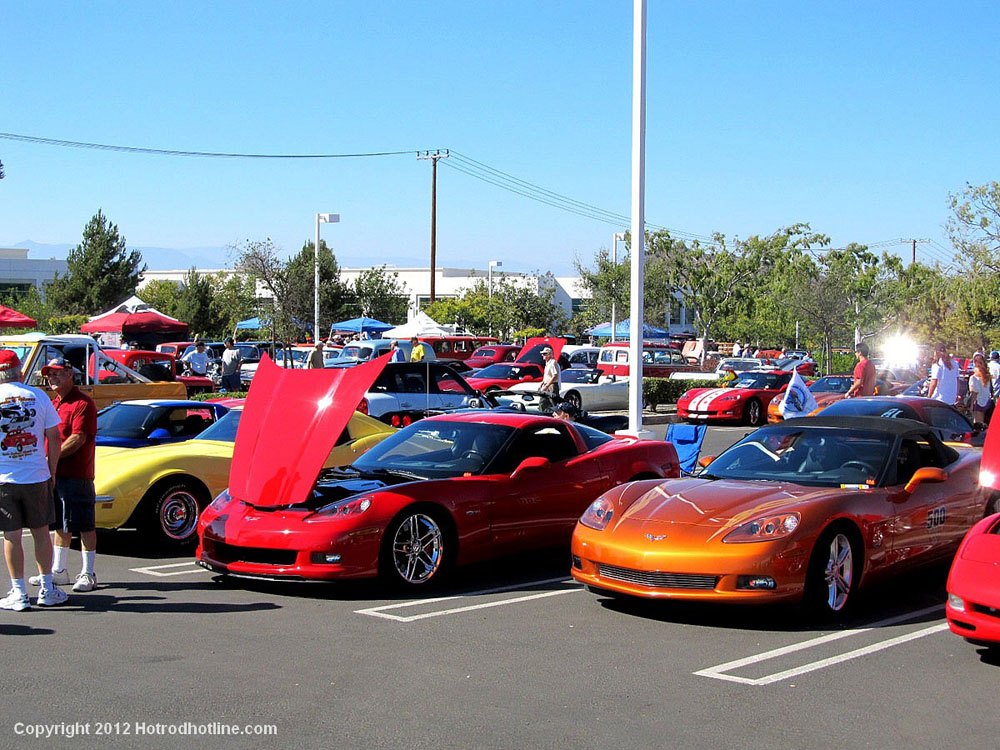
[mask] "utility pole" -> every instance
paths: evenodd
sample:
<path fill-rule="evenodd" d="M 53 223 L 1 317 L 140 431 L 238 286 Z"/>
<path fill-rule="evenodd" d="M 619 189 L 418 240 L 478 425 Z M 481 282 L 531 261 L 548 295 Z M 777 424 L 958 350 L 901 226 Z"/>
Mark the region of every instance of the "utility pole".
<path fill-rule="evenodd" d="M 430 258 L 430 303 L 435 303 L 436 249 L 436 185 L 437 163 L 440 158 L 446 158 L 450 155 L 447 149 L 443 150 L 417 152 L 417 159 L 430 159 L 432 163 L 431 219 Z"/>

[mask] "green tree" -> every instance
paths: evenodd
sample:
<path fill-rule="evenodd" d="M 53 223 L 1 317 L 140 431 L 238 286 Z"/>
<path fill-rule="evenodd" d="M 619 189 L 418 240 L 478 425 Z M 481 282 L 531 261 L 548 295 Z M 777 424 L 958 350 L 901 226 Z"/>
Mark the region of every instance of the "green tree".
<path fill-rule="evenodd" d="M 259 316 L 262 308 L 256 294 L 256 278 L 243 273 L 225 274 L 220 273 L 211 277 L 213 293 L 211 312 L 213 324 L 207 332 L 212 336 L 218 338 L 231 334 L 235 329 L 236 324 L 240 321 Z"/>
<path fill-rule="evenodd" d="M 134 293 L 140 273 L 146 269 L 138 250 L 127 251 L 125 238 L 119 235 L 118 227 L 110 222 L 99 210 L 84 229 L 82 242 L 71 251 L 67 259 L 68 270 L 65 276 L 57 276 L 47 289 L 47 296 L 54 309 L 62 313 L 93 314 L 101 312 L 121 302 Z"/>
<path fill-rule="evenodd" d="M 361 272 L 352 287 L 355 308 L 359 316 L 365 316 L 389 323 L 401 323 L 406 321 L 408 305 L 408 292 L 407 285 L 399 280 L 399 275 L 397 271 L 388 272 L 385 266 L 371 268 Z"/>
<path fill-rule="evenodd" d="M 325 240 L 321 239 L 319 256 L 320 274 L 320 334 L 324 334 L 330 324 L 350 316 L 349 304 L 351 300 L 351 292 L 341 279 L 339 266 L 333 253 L 326 244 Z M 314 287 L 315 258 L 313 241 L 307 241 L 300 252 L 289 260 L 287 266 L 290 297 L 289 304 L 291 314 L 298 320 L 304 322 L 312 322 L 315 314 Z"/>
<path fill-rule="evenodd" d="M 263 300 L 259 310 L 270 317 L 275 335 L 281 341 L 298 340 L 300 330 L 293 318 L 290 308 L 291 291 L 288 276 L 287 264 L 278 255 L 278 249 L 269 237 L 262 241 L 246 240 L 234 247 L 237 255 L 236 268 L 252 279 L 259 281 L 264 290 L 271 295 L 270 300 Z"/>
<path fill-rule="evenodd" d="M 186 275 L 178 294 L 175 317 L 189 325 L 189 332 L 193 335 L 204 336 L 215 326 L 215 322 L 212 310 L 212 304 L 214 293 L 212 282 L 208 277 L 199 275 L 193 266 Z"/>
<path fill-rule="evenodd" d="M 0 304 L 15 310 L 35 320 L 37 324 L 36 328 L 24 329 L 18 329 L 18 333 L 36 330 L 48 332 L 50 328 L 49 323 L 52 316 L 52 307 L 42 296 L 36 286 L 30 286 L 26 291 L 9 291 L 0 295 Z M 73 331 L 79 333 L 79 326 Z"/>
<path fill-rule="evenodd" d="M 174 317 L 178 317 L 178 302 L 182 286 L 177 282 L 161 279 L 157 279 L 146 283 L 138 294 L 145 302 L 165 314 Z"/>

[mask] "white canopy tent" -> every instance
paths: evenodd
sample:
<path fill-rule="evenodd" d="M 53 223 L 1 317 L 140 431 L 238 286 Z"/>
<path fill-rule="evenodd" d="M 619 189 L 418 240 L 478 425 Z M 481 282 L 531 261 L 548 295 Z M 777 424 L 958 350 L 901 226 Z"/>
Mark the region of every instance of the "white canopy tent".
<path fill-rule="evenodd" d="M 442 326 L 425 313 L 417 312 L 404 324 L 383 332 L 382 337 L 400 339 L 423 335 L 452 335 L 455 331 L 455 326 Z"/>

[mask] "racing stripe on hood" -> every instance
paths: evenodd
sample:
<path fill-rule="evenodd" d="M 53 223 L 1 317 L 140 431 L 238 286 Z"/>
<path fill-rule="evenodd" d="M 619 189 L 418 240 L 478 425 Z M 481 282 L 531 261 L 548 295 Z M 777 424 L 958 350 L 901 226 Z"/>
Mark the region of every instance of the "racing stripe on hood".
<path fill-rule="evenodd" d="M 698 411 L 707 410 L 711 402 L 716 398 L 727 393 L 731 392 L 731 389 L 725 388 L 713 388 L 703 393 L 693 399 L 688 408 L 692 411 Z"/>

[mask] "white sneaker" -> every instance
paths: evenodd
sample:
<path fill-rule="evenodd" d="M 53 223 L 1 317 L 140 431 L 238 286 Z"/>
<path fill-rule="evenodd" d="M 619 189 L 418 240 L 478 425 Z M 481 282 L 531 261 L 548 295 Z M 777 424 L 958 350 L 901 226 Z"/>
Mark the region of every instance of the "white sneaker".
<path fill-rule="evenodd" d="M 53 584 L 56 585 L 68 585 L 70 581 L 67 569 L 63 569 L 61 570 L 52 570 Z M 28 578 L 28 584 L 35 586 L 41 586 L 41 575 L 35 575 Z"/>
<path fill-rule="evenodd" d="M 19 611 L 29 610 L 31 606 L 30 601 L 26 593 L 21 593 L 12 588 L 6 597 L 0 600 L 0 609 Z"/>
<path fill-rule="evenodd" d="M 75 582 L 72 587 L 73 592 L 89 592 L 95 590 L 97 583 L 97 578 L 96 573 L 92 574 L 81 572 L 77 577 Z"/>
<path fill-rule="evenodd" d="M 64 603 L 68 600 L 68 596 L 65 591 L 54 586 L 52 589 L 41 589 L 36 600 L 37 605 L 43 607 L 56 606 Z"/>

